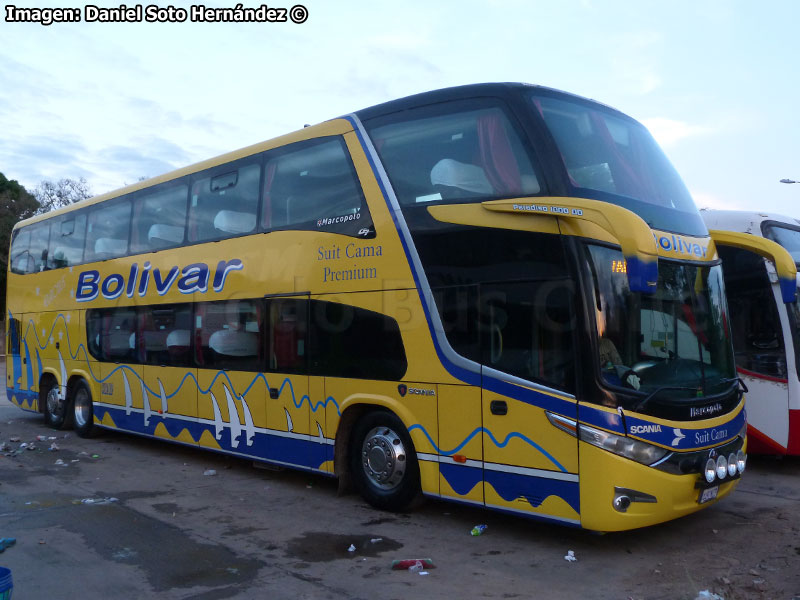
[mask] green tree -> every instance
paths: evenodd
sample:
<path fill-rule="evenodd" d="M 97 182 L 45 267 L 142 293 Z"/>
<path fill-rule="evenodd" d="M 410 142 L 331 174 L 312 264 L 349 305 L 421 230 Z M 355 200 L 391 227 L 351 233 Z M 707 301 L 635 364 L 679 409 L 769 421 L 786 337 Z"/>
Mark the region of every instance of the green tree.
<path fill-rule="evenodd" d="M 88 182 L 83 178 L 76 179 L 63 178 L 55 182 L 44 180 L 32 191 L 40 206 L 36 214 L 42 214 L 56 209 L 61 208 L 91 197 L 92 195 Z"/>
<path fill-rule="evenodd" d="M 40 209 L 40 204 L 33 195 L 26 191 L 24 187 L 15 180 L 9 180 L 0 172 L 0 259 L 2 263 L 2 269 L 0 273 L 0 306 L 2 310 L 3 320 L 5 316 L 6 282 L 10 239 L 13 226 L 19 221 L 33 216 Z"/>

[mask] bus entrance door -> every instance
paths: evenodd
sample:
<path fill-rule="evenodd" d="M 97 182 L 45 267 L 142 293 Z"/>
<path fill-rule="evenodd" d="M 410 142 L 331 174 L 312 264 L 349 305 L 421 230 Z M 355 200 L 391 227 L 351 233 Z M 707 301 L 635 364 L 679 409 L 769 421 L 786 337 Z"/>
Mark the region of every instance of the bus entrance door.
<path fill-rule="evenodd" d="M 571 387 L 574 374 L 574 356 L 569 318 L 572 296 L 569 286 L 531 281 L 527 282 L 505 282 L 481 285 L 481 313 L 482 407 L 485 501 L 488 506 L 575 523 L 579 521 L 578 450 L 576 439 L 557 429 L 547 420 L 547 409 L 576 415 L 574 400 L 556 389 Z M 535 381 L 550 384 L 533 387 L 524 381 Z"/>
<path fill-rule="evenodd" d="M 267 298 L 266 317 L 268 324 L 267 360 L 268 368 L 266 375 L 269 386 L 267 405 L 268 440 L 267 457 L 276 463 L 302 467 L 311 467 L 310 420 L 310 406 L 309 379 L 307 367 L 308 329 L 308 294 Z"/>

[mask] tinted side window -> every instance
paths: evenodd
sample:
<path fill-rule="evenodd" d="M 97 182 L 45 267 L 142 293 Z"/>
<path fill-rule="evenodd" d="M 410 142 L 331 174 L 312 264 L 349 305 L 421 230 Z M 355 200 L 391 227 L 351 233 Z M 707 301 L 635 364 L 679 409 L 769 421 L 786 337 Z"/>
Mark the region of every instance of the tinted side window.
<path fill-rule="evenodd" d="M 198 174 L 193 180 L 190 203 L 188 241 L 193 242 L 226 238 L 256 232 L 259 195 L 260 166 L 252 163 L 238 166 L 230 165 L 216 168 L 212 171 Z"/>
<path fill-rule="evenodd" d="M 83 261 L 87 218 L 86 213 L 72 213 L 61 218 L 51 221 L 50 230 L 50 236 L 47 265 L 52 269 L 77 265 Z"/>
<path fill-rule="evenodd" d="M 20 355 L 20 321 L 15 318 L 8 319 L 7 344 L 7 353 L 11 355 Z"/>
<path fill-rule="evenodd" d="M 479 285 L 462 285 L 441 288 L 433 290 L 434 297 L 444 331 L 448 341 L 454 350 L 465 358 L 479 362 L 481 361 L 480 344 L 479 293 Z"/>
<path fill-rule="evenodd" d="M 27 265 L 29 270 L 26 272 L 39 272 L 45 270 L 46 266 L 50 227 L 48 222 L 43 222 L 35 225 L 31 227 L 31 238 L 29 252 L 30 260 Z"/>
<path fill-rule="evenodd" d="M 573 346 L 574 315 L 573 286 L 571 280 L 563 279 L 553 281 L 535 282 L 513 282 L 481 285 L 481 327 L 486 331 L 482 338 L 483 365 L 527 380 L 536 381 L 570 392 L 574 390 L 575 368 L 575 354 Z"/>
<path fill-rule="evenodd" d="M 269 331 L 267 352 L 268 362 L 267 370 L 282 373 L 307 373 L 308 313 L 308 301 L 288 298 L 268 300 L 267 309 L 269 317 Z"/>
<path fill-rule="evenodd" d="M 129 198 L 110 204 L 100 204 L 89 210 L 86 241 L 85 256 L 86 262 L 108 259 L 126 255 L 128 248 L 131 214 L 131 204 Z"/>
<path fill-rule="evenodd" d="M 233 300 L 196 305 L 197 315 L 195 322 L 195 334 L 198 347 L 197 359 L 198 365 L 204 368 L 256 371 L 262 371 L 262 333 L 263 329 L 262 302 L 255 300 Z"/>
<path fill-rule="evenodd" d="M 401 380 L 407 369 L 407 362 L 399 326 L 395 320 L 379 313 L 347 305 L 330 302 L 313 301 L 311 307 L 311 373 L 325 376 L 388 380 Z"/>
<path fill-rule="evenodd" d="M 358 180 L 342 139 L 335 137 L 300 143 L 268 153 L 265 170 L 264 199 L 262 214 L 262 226 L 267 229 L 282 228 L 320 230 L 370 238 L 373 233 L 372 224 Z"/>
<path fill-rule="evenodd" d="M 168 306 L 151 306 L 142 308 L 142 338 L 145 364 L 175 366 L 188 366 L 192 364 L 191 344 L 192 334 L 192 306 L 188 304 Z"/>
<path fill-rule="evenodd" d="M 87 339 L 90 353 L 97 359 L 110 362 L 131 363 L 139 363 L 136 308 L 118 308 L 116 309 L 92 309 L 87 312 Z"/>
<path fill-rule="evenodd" d="M 131 246 L 131 252 L 146 252 L 180 245 L 184 242 L 188 191 L 188 186 L 184 184 L 161 187 L 155 191 L 149 191 L 137 197 L 134 202 L 133 215 L 134 213 Z"/>
<path fill-rule="evenodd" d="M 467 105 L 463 103 L 450 103 L 408 111 L 375 120 L 367 125 L 376 148 L 386 169 L 401 205 L 411 205 L 452 199 L 477 200 L 538 194 L 541 190 L 540 182 L 519 135 L 504 111 L 494 102 L 481 102 L 482 108 L 473 100 Z"/>
<path fill-rule="evenodd" d="M 718 252 L 723 261 L 723 272 L 730 317 L 736 365 L 741 368 L 768 376 L 786 378 L 785 349 L 778 310 L 763 258 L 748 251 L 719 245 Z"/>
<path fill-rule="evenodd" d="M 11 244 L 10 253 L 11 272 L 18 274 L 23 274 L 33 272 L 33 260 L 30 253 L 30 249 L 31 231 L 30 227 L 17 230 Z"/>

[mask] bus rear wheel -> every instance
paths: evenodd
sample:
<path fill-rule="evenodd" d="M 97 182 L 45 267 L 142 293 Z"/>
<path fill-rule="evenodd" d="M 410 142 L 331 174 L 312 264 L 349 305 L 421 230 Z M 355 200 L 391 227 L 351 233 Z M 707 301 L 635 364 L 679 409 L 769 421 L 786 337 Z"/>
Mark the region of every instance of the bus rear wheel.
<path fill-rule="evenodd" d="M 80 437 L 85 438 L 93 437 L 96 433 L 97 429 L 94 425 L 93 404 L 90 388 L 86 382 L 81 379 L 75 383 L 73 387 L 71 404 L 73 413 L 74 427 L 76 432 Z"/>
<path fill-rule="evenodd" d="M 355 426 L 351 440 L 350 457 L 350 466 L 354 484 L 363 497 L 374 507 L 391 511 L 401 511 L 412 506 L 421 497 L 419 468 L 413 443 L 402 421 L 393 413 L 386 411 L 375 411 L 367 414 L 360 419 Z"/>
<path fill-rule="evenodd" d="M 72 419 L 68 403 L 68 399 L 62 399 L 59 393 L 59 387 L 57 382 L 53 379 L 49 379 L 45 384 L 44 396 L 45 400 L 44 414 L 46 424 L 57 430 L 67 429 L 72 425 Z"/>

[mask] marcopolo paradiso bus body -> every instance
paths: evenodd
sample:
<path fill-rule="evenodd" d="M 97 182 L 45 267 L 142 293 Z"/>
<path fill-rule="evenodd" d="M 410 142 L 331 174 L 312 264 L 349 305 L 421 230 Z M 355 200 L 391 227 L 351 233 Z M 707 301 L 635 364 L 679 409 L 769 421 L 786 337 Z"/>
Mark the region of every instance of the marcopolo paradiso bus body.
<path fill-rule="evenodd" d="M 731 323 L 737 371 L 749 389 L 747 400 L 749 452 L 754 453 L 780 455 L 800 455 L 800 311 L 796 292 L 797 263 L 800 259 L 800 221 L 783 215 L 743 211 L 703 210 L 702 215 L 716 243 L 719 255 L 722 259 Z"/>
<path fill-rule="evenodd" d="M 641 527 L 691 513 L 731 493 L 745 467 L 745 410 L 733 358 L 722 276 L 714 244 L 683 183 L 647 131 L 639 123 L 606 106 L 555 90 L 520 84 L 484 84 L 430 92 L 378 105 L 18 224 L 13 235 L 8 282 L 8 398 L 23 409 L 42 412 L 51 426 L 90 435 L 99 428 L 117 429 L 351 480 L 369 502 L 384 509 L 403 509 L 421 494 L 606 532 Z"/>

